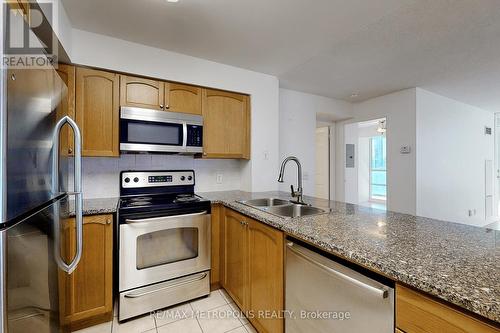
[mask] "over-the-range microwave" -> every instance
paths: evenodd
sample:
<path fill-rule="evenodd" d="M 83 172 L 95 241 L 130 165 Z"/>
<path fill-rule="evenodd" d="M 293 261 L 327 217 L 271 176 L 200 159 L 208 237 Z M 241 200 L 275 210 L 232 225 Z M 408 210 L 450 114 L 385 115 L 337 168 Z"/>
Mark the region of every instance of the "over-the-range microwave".
<path fill-rule="evenodd" d="M 203 118 L 199 115 L 164 111 L 133 107 L 121 107 L 120 112 L 120 151 L 126 153 L 167 153 L 194 154 L 203 152 Z"/>

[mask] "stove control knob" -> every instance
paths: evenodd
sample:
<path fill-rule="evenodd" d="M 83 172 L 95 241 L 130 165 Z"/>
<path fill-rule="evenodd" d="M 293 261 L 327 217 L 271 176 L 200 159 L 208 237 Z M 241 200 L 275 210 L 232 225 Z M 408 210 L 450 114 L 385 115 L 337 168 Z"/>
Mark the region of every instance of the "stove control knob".
<path fill-rule="evenodd" d="M 138 176 L 137 178 L 136 176 L 134 179 L 134 183 L 135 181 L 137 183 L 139 180 Z"/>
<path fill-rule="evenodd" d="M 188 180 L 190 181 L 194 178 L 192 176 L 188 176 Z"/>
<path fill-rule="evenodd" d="M 180 177 L 181 181 L 184 181 L 186 177 L 184 176 L 182 176 Z"/>
<path fill-rule="evenodd" d="M 130 178 L 128 177 L 127 177 L 124 179 L 125 183 L 129 183 L 130 182 Z"/>

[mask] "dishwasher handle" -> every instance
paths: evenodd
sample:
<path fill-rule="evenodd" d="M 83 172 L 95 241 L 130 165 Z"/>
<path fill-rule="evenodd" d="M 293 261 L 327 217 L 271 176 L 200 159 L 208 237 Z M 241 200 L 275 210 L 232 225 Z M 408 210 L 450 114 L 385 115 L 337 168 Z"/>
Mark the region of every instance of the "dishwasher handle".
<path fill-rule="evenodd" d="M 287 244 L 288 249 L 298 256 L 312 264 L 337 277 L 343 280 L 377 294 L 384 299 L 388 297 L 388 290 L 385 288 L 378 288 L 365 283 L 357 279 L 338 271 L 319 262 L 310 257 L 306 254 L 301 251 L 297 247 L 294 243 L 291 242 Z"/>

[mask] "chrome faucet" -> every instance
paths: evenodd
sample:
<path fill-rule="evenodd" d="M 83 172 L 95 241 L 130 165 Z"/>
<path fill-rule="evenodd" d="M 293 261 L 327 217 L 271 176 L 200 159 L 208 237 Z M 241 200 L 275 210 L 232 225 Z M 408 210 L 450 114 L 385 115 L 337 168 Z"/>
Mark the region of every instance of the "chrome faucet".
<path fill-rule="evenodd" d="M 301 164 L 298 158 L 294 156 L 288 156 L 290 157 L 285 158 L 282 163 L 280 169 L 278 180 L 278 182 L 279 182 L 283 183 L 284 181 L 283 176 L 284 178 L 284 172 L 286 164 L 290 161 L 292 161 L 296 162 L 298 169 L 298 187 L 296 191 L 294 189 L 293 185 L 291 185 L 291 193 L 292 197 L 297 198 L 297 200 L 292 202 L 300 204 L 305 204 L 303 200 L 302 174 L 302 169 Z"/>

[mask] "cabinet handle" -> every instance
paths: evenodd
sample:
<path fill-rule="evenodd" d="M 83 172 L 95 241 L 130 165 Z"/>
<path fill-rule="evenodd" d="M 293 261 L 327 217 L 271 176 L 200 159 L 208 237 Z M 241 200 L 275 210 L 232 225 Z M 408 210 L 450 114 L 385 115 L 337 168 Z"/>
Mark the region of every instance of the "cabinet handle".
<path fill-rule="evenodd" d="M 169 109 L 171 107 L 167 104 L 165 107 L 165 109 Z"/>
<path fill-rule="evenodd" d="M 106 223 L 107 225 L 111 224 L 111 219 L 109 218 L 106 219 Z"/>
<path fill-rule="evenodd" d="M 11 80 L 14 81 L 16 80 L 16 75 L 15 74 L 11 74 Z"/>
<path fill-rule="evenodd" d="M 164 110 L 162 109 L 164 109 L 164 105 L 162 104 L 159 105 L 160 109 Z"/>
<path fill-rule="evenodd" d="M 71 154 L 73 153 L 73 149 L 72 148 L 68 148 L 68 153 Z"/>

